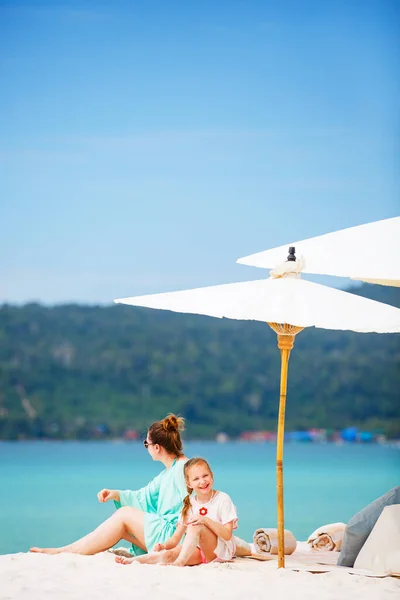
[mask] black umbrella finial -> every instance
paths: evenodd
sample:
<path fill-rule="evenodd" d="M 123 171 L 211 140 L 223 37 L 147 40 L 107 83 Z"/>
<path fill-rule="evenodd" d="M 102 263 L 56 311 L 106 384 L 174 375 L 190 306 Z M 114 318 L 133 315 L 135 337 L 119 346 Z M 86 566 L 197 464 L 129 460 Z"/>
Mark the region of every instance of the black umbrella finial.
<path fill-rule="evenodd" d="M 291 246 L 290 248 L 289 246 L 289 254 L 287 258 L 287 261 L 294 262 L 296 261 L 295 251 L 295 247 Z"/>

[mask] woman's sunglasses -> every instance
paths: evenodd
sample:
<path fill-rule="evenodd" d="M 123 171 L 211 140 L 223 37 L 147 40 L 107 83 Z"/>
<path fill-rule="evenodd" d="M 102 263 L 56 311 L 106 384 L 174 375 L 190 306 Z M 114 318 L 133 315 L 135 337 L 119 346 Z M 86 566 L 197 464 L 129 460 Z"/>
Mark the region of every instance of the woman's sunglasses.
<path fill-rule="evenodd" d="M 155 445 L 149 442 L 145 439 L 143 442 L 144 447 L 147 449 L 150 445 Z"/>

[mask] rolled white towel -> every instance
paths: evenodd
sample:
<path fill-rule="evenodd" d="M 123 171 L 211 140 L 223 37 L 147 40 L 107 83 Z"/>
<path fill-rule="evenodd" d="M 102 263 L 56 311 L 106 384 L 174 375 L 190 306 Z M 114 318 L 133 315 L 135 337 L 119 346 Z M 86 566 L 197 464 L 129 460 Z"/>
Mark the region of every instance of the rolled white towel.
<path fill-rule="evenodd" d="M 236 536 L 232 536 L 234 540 L 236 549 L 235 554 L 236 557 L 248 558 L 262 561 L 273 560 L 271 557 L 265 554 L 261 554 L 254 551 L 249 543 L 242 539 Z"/>
<path fill-rule="evenodd" d="M 278 553 L 278 530 L 275 528 L 260 528 L 255 530 L 253 537 L 254 544 L 258 552 L 268 554 L 266 553 L 277 555 Z M 295 537 L 289 530 L 284 530 L 284 551 L 285 555 L 290 555 L 295 551 L 297 544 Z"/>
<path fill-rule="evenodd" d="M 248 556 L 252 554 L 252 550 L 250 544 L 244 540 L 236 536 L 233 536 L 236 548 L 235 555 L 238 557 L 244 556 Z"/>
<path fill-rule="evenodd" d="M 307 543 L 311 545 L 312 549 L 328 551 L 340 551 L 346 524 L 339 522 L 325 525 L 316 529 L 308 538 Z"/>

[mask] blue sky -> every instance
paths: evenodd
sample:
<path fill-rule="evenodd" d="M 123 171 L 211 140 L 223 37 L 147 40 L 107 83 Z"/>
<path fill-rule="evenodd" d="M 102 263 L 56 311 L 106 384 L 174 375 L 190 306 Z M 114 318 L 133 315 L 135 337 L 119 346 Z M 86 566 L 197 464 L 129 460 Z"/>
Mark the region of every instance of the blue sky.
<path fill-rule="evenodd" d="M 290 241 L 400 214 L 399 135 L 399 43 L 396 27 L 400 10 L 397 0 L 199 1 L 192 0 L 18 1 L 0 2 L 0 302 L 22 303 L 27 301 L 108 303 L 119 297 L 259 278 L 268 274 L 264 271 L 234 264 L 239 257 Z"/>

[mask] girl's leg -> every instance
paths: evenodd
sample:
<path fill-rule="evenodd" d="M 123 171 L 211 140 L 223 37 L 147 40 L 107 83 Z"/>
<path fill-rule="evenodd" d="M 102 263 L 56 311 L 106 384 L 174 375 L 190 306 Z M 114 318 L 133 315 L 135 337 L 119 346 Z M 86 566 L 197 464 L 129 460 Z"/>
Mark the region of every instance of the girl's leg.
<path fill-rule="evenodd" d="M 204 527 L 200 534 L 200 541 L 199 545 L 207 561 L 207 562 L 211 562 L 217 558 L 215 552 L 218 543 L 218 539 L 215 533 L 206 527 Z"/>
<path fill-rule="evenodd" d="M 109 549 L 122 539 L 127 539 L 143 549 L 147 550 L 145 545 L 144 536 L 144 512 L 132 507 L 123 507 L 118 510 L 108 519 L 92 532 L 73 543 L 59 548 L 39 548 L 35 547 L 31 548 L 31 552 L 39 552 L 49 554 L 56 554 L 66 552 L 79 554 L 90 555 Z"/>
<path fill-rule="evenodd" d="M 173 564 L 176 566 L 194 565 L 202 563 L 202 559 L 199 547 L 201 548 L 206 558 L 209 562 L 216 558 L 214 551 L 217 545 L 217 536 L 208 528 L 202 525 L 189 525 L 186 532 L 186 536 L 179 555 Z"/>
<path fill-rule="evenodd" d="M 187 564 L 189 559 L 192 555 L 196 549 L 199 544 L 200 536 L 200 531 L 203 526 L 201 525 L 193 526 L 195 525 L 188 525 L 186 532 L 186 536 L 182 545 L 180 553 L 178 557 L 173 564 L 177 566 L 183 566 Z"/>

